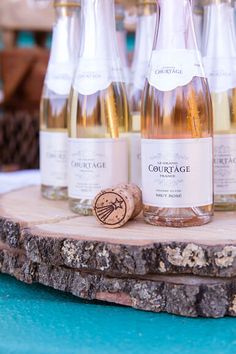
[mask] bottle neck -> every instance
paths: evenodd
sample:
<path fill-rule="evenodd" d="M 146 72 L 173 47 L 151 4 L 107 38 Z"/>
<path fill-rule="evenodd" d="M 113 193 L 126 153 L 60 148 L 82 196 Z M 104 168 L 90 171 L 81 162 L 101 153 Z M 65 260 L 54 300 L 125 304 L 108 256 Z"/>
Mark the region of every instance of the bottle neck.
<path fill-rule="evenodd" d="M 156 9 L 156 5 L 150 4 L 146 4 L 139 7 L 138 12 L 139 13 L 136 31 L 136 35 L 134 55 L 134 60 L 133 64 L 136 65 L 137 62 L 148 62 L 150 58 L 153 46 L 155 30 L 157 18 Z"/>
<path fill-rule="evenodd" d="M 116 32 L 117 42 L 119 50 L 119 54 L 121 59 L 121 61 L 124 67 L 128 67 L 129 66 L 128 64 L 127 47 L 127 34 L 125 29 L 123 25 L 122 29 L 121 27 L 116 27 Z M 117 25 L 117 22 L 116 23 Z"/>
<path fill-rule="evenodd" d="M 116 31 L 119 32 L 125 32 L 124 22 L 125 16 L 125 11 L 123 6 L 119 4 L 115 4 L 115 11 L 116 27 Z"/>
<path fill-rule="evenodd" d="M 70 63 L 74 62 L 77 57 L 78 53 L 78 42 L 79 22 L 79 17 L 80 7 L 66 7 L 61 6 L 56 8 L 56 21 L 53 30 L 52 39 L 52 43 L 50 57 L 50 62 L 54 64 L 58 62 L 66 63 Z"/>
<path fill-rule="evenodd" d="M 204 14 L 205 28 L 203 42 L 203 56 L 220 57 L 232 56 L 236 56 L 236 38 L 234 25 L 233 10 L 229 3 L 223 2 L 214 2 L 204 8 Z"/>
<path fill-rule="evenodd" d="M 160 50 L 165 49 L 171 50 L 180 49 L 195 49 L 197 48 L 195 35 L 193 25 L 192 13 L 191 4 L 190 0 L 158 0 L 160 13 L 159 18 L 159 24 L 158 33 L 155 45 L 156 49 Z"/>
<path fill-rule="evenodd" d="M 124 68 L 126 67 L 127 69 L 128 65 L 127 48 L 127 35 L 126 30 L 124 25 L 124 21 L 125 15 L 123 6 L 119 4 L 116 4 L 115 7 L 116 27 L 116 34 L 119 51 L 120 57 Z"/>
<path fill-rule="evenodd" d="M 82 0 L 81 6 L 82 12 L 81 42 L 80 47 L 79 56 L 85 59 L 106 59 L 111 60 L 118 57 L 118 49 L 116 37 L 115 12 L 114 5 L 114 0 Z"/>

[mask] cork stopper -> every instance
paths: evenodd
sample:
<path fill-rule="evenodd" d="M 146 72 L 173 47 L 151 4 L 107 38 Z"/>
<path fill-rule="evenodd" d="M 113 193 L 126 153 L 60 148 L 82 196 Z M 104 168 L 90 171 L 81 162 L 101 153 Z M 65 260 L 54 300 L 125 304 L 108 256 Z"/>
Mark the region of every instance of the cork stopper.
<path fill-rule="evenodd" d="M 142 194 L 140 189 L 136 185 L 130 184 L 121 184 L 111 189 L 107 189 L 102 191 L 95 197 L 93 205 L 93 212 L 99 223 L 108 228 L 118 228 L 123 226 L 130 220 L 139 215 L 142 209 Z"/>

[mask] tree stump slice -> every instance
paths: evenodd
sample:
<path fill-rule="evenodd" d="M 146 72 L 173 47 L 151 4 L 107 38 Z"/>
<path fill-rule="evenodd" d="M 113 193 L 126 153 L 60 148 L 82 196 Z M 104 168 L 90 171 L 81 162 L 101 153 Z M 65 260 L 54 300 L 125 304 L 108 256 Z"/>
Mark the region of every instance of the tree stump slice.
<path fill-rule="evenodd" d="M 30 187 L 2 195 L 0 201 L 0 240 L 13 248 L 22 249 L 30 261 L 40 264 L 58 267 L 68 267 L 76 270 L 85 271 L 111 273 L 118 276 L 127 276 L 157 274 L 187 274 L 214 277 L 236 277 L 236 213 L 216 213 L 213 223 L 201 227 L 187 228 L 182 229 L 155 227 L 144 223 L 142 217 L 129 222 L 121 229 L 107 229 L 97 223 L 94 217 L 81 217 L 69 211 L 67 202 L 60 202 L 48 201 L 42 198 L 38 187 Z"/>
<path fill-rule="evenodd" d="M 157 312 L 165 312 L 178 315 L 190 317 L 207 317 L 220 318 L 226 316 L 236 316 L 236 278 L 211 278 L 187 275 L 180 276 L 176 275 L 170 276 L 164 275 L 117 277 L 115 275 L 96 272 L 81 271 L 69 268 L 52 266 L 45 264 L 34 263 L 28 259 L 22 250 L 12 249 L 2 243 L 0 246 L 0 272 L 9 274 L 24 282 L 29 283 L 37 282 L 55 289 L 70 293 L 81 298 L 89 300 L 100 300 L 131 307 L 142 310 Z"/>

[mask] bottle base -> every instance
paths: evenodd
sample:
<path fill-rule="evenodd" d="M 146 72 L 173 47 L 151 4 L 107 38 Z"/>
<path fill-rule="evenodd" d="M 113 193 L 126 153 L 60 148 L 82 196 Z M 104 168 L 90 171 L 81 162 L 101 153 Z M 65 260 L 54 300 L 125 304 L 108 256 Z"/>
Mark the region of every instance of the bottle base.
<path fill-rule="evenodd" d="M 215 203 L 215 211 L 222 212 L 231 212 L 236 211 L 236 204 L 224 203 Z"/>
<path fill-rule="evenodd" d="M 224 212 L 236 211 L 236 195 L 216 195 L 215 198 L 215 210 Z"/>
<path fill-rule="evenodd" d="M 41 194 L 45 199 L 52 200 L 68 200 L 67 187 L 57 187 L 41 185 Z"/>
<path fill-rule="evenodd" d="M 201 226 L 211 222 L 213 218 L 213 208 L 212 206 L 192 208 L 185 208 L 177 209 L 173 208 L 167 209 L 162 209 L 150 207 L 145 206 L 144 209 L 144 218 L 146 222 L 152 225 L 166 227 L 173 227 L 177 228 L 188 227 Z M 203 210 L 207 208 L 209 210 Z"/>
<path fill-rule="evenodd" d="M 75 199 L 69 198 L 69 207 L 71 211 L 79 215 L 84 216 L 92 216 L 93 214 L 92 200 L 87 200 Z"/>

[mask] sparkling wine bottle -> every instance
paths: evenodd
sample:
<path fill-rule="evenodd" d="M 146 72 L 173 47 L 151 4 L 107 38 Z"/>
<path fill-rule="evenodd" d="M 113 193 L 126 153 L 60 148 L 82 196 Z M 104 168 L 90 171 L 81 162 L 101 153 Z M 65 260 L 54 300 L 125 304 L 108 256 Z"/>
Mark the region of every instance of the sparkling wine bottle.
<path fill-rule="evenodd" d="M 210 95 L 201 60 L 197 47 L 192 18 L 191 5 L 189 0 L 159 0 L 159 25 L 155 36 L 154 47 L 151 58 L 143 97 L 142 108 L 142 180 L 144 204 L 144 217 L 147 222 L 156 225 L 179 227 L 201 225 L 211 221 L 213 213 L 213 161 L 212 143 L 213 139 L 212 108 Z"/>
<path fill-rule="evenodd" d="M 49 199 L 67 199 L 67 141 L 68 137 L 67 124 L 67 104 L 73 77 L 78 50 L 78 38 L 80 6 L 80 1 L 76 0 L 55 0 L 54 2 L 56 17 L 56 22 L 53 29 L 52 46 L 42 95 L 40 111 L 40 158 L 41 180 L 41 187 L 42 195 Z"/>
<path fill-rule="evenodd" d="M 141 102 L 149 61 L 151 56 L 157 19 L 157 13 L 156 15 L 157 8 L 155 0 L 138 0 L 137 7 L 138 17 L 136 31 L 136 36 L 134 53 L 134 57 L 132 65 L 132 77 L 130 93 L 130 117 L 129 130 L 130 134 L 128 135 L 129 139 L 130 157 L 130 182 L 134 183 L 141 187 Z"/>
<path fill-rule="evenodd" d="M 208 5 L 204 6 L 205 18 L 208 22 L 205 26 L 207 30 L 204 37 L 203 52 L 205 68 L 209 83 L 212 99 L 213 107 L 214 129 L 214 182 L 215 206 L 217 210 L 236 210 L 236 39 L 234 23 L 234 11 L 229 2 L 225 0 L 210 0 Z"/>
<path fill-rule="evenodd" d="M 115 12 L 113 0 L 82 0 L 81 5 L 81 38 L 78 62 L 69 103 L 69 145 L 68 162 L 69 202 L 71 210 L 79 214 L 88 215 L 92 213 L 92 203 L 95 196 L 100 190 L 110 187 L 119 183 L 128 182 L 128 154 L 127 139 L 121 136 L 128 130 L 128 106 L 123 74 L 118 49 L 115 26 Z"/>

